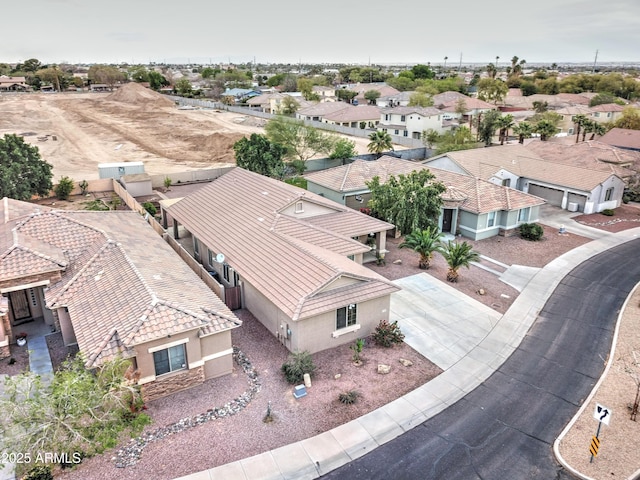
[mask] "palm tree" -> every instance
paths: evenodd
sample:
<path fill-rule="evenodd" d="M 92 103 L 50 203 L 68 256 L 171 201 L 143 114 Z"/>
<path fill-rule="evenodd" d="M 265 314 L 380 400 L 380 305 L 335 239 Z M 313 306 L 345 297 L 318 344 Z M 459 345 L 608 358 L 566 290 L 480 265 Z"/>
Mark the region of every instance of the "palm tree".
<path fill-rule="evenodd" d="M 416 230 L 406 236 L 404 240 L 399 246 L 399 248 L 410 248 L 420 255 L 419 264 L 419 269 L 429 269 L 434 252 L 441 250 L 441 244 L 440 240 L 443 235 L 436 226 L 427 227 L 427 228 L 424 230 Z"/>
<path fill-rule="evenodd" d="M 607 130 L 605 126 L 600 123 L 596 121 L 593 121 L 592 124 L 591 134 L 590 140 L 594 140 L 596 134 L 597 135 L 602 136 L 606 134 Z"/>
<path fill-rule="evenodd" d="M 497 119 L 496 125 L 499 129 L 499 136 L 500 144 L 503 145 L 505 140 L 508 136 L 509 129 L 514 126 L 513 116 L 510 114 L 505 115 Z"/>
<path fill-rule="evenodd" d="M 525 138 L 531 138 L 534 128 L 532 124 L 528 122 L 524 121 L 514 126 L 513 131 L 518 136 L 520 144 L 523 144 Z"/>
<path fill-rule="evenodd" d="M 578 143 L 580 132 L 582 127 L 586 125 L 586 122 L 590 121 L 588 119 L 585 115 L 584 115 L 580 114 L 573 116 L 573 121 L 576 127 L 576 142 L 574 143 Z"/>
<path fill-rule="evenodd" d="M 389 150 L 393 150 L 392 138 L 390 134 L 386 132 L 377 130 L 379 131 L 372 132 L 369 136 L 370 142 L 368 145 L 368 152 L 375 153 L 379 156 L 381 156 L 382 152 Z"/>
<path fill-rule="evenodd" d="M 465 241 L 462 243 L 453 242 L 449 240 L 447 244 L 443 244 L 440 251 L 445 259 L 449 267 L 447 274 L 447 281 L 452 282 L 457 282 L 459 277 L 458 270 L 462 267 L 469 268 L 471 262 L 480 260 L 480 254 L 472 249 L 472 246 Z"/>
<path fill-rule="evenodd" d="M 557 128 L 555 124 L 549 120 L 544 119 L 537 122 L 534 128 L 534 132 L 540 134 L 540 141 L 547 141 L 549 137 L 555 135 L 557 131 Z"/>
<path fill-rule="evenodd" d="M 448 56 L 445 56 L 444 59 L 444 65 L 443 70 L 447 71 L 446 70 L 446 65 L 448 58 Z"/>

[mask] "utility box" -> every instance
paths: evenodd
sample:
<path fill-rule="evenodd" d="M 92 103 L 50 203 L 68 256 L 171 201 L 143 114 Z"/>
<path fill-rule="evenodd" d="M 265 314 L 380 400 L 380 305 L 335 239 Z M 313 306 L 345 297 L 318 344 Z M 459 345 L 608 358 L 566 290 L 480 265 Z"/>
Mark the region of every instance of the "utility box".
<path fill-rule="evenodd" d="M 298 399 L 307 395 L 307 393 L 305 385 L 299 385 L 294 387 L 294 390 L 293 394 L 294 398 Z"/>
<path fill-rule="evenodd" d="M 568 211 L 571 212 L 577 212 L 578 210 L 578 203 L 573 202 L 569 202 L 567 208 Z"/>
<path fill-rule="evenodd" d="M 112 178 L 118 180 L 125 175 L 140 174 L 145 173 L 143 162 L 122 162 L 120 163 L 104 163 L 98 165 L 99 175 L 99 179 Z"/>

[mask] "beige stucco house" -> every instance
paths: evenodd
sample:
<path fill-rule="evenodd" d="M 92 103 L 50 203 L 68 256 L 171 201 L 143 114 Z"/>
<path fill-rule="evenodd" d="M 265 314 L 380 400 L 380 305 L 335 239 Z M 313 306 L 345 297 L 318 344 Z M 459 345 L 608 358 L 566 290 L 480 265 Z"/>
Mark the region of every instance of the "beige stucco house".
<path fill-rule="evenodd" d="M 6 352 L 23 322 L 44 322 L 62 333 L 65 345 L 76 344 L 86 360 L 85 367 L 92 369 L 117 356 L 130 358 L 145 400 L 154 399 L 232 372 L 231 330 L 242 324 L 225 305 L 174 252 L 138 213 L 129 211 L 97 212 L 58 211 L 28 203 L 5 198 L 0 201 L 0 212 L 3 222 L 0 227 L 0 291 L 3 296 L 2 321 L 0 325 L 0 347 Z"/>
<path fill-rule="evenodd" d="M 374 161 L 357 160 L 350 164 L 307 174 L 308 189 L 355 209 L 366 207 L 371 196 L 367 183 L 377 176 L 382 184 L 391 176 L 406 175 L 412 172 L 428 168 L 435 177 L 435 181 L 441 182 L 447 187 L 442 196 L 443 204 L 438 221 L 439 228 L 443 233 L 460 234 L 468 239 L 479 240 L 497 235 L 509 235 L 515 232 L 519 225 L 526 222 L 536 222 L 539 218 L 539 207 L 544 203 L 543 199 L 516 190 L 467 175 L 429 167 L 419 163 L 403 160 L 388 156 L 384 156 Z"/>
<path fill-rule="evenodd" d="M 289 350 L 315 352 L 352 342 L 373 332 L 380 320 L 389 319 L 390 294 L 398 290 L 394 284 L 361 264 L 374 254 L 385 255 L 386 232 L 394 227 L 303 189 L 236 167 L 193 194 L 166 207 L 166 213 L 173 221 L 175 235 L 183 236 L 185 229 L 192 237 L 194 254 L 205 267 L 216 274 L 225 287 L 225 294 L 232 292 L 240 299 L 236 306 L 244 306 Z"/>
<path fill-rule="evenodd" d="M 548 203 L 565 209 L 587 213 L 599 212 L 604 209 L 615 208 L 620 205 L 625 185 L 624 180 L 625 176 L 631 173 L 615 163 L 601 161 L 604 155 L 614 158 L 622 152 L 612 152 L 613 147 L 597 148 L 590 142 L 568 143 L 534 140 L 525 145 L 518 144 L 498 146 L 446 153 L 429 159 L 423 162 L 430 167 L 456 172 L 487 180 L 495 184 L 509 186 L 516 189 L 542 198 Z"/>

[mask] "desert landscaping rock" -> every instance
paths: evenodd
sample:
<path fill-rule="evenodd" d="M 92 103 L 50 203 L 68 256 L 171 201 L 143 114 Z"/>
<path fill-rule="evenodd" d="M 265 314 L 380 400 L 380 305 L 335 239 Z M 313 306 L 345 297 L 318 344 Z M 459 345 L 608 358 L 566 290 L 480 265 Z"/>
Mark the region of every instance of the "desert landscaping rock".
<path fill-rule="evenodd" d="M 385 375 L 391 372 L 391 366 L 389 365 L 379 364 L 377 370 L 378 373 L 381 374 Z"/>

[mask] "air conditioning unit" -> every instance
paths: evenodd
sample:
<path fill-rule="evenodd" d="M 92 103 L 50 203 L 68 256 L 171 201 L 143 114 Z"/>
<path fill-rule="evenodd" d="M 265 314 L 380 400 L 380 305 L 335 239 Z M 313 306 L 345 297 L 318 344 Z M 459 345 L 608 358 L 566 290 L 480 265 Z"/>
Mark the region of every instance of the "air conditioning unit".
<path fill-rule="evenodd" d="M 578 210 L 578 203 L 574 202 L 569 202 L 567 208 L 568 211 L 571 212 L 577 212 Z"/>

